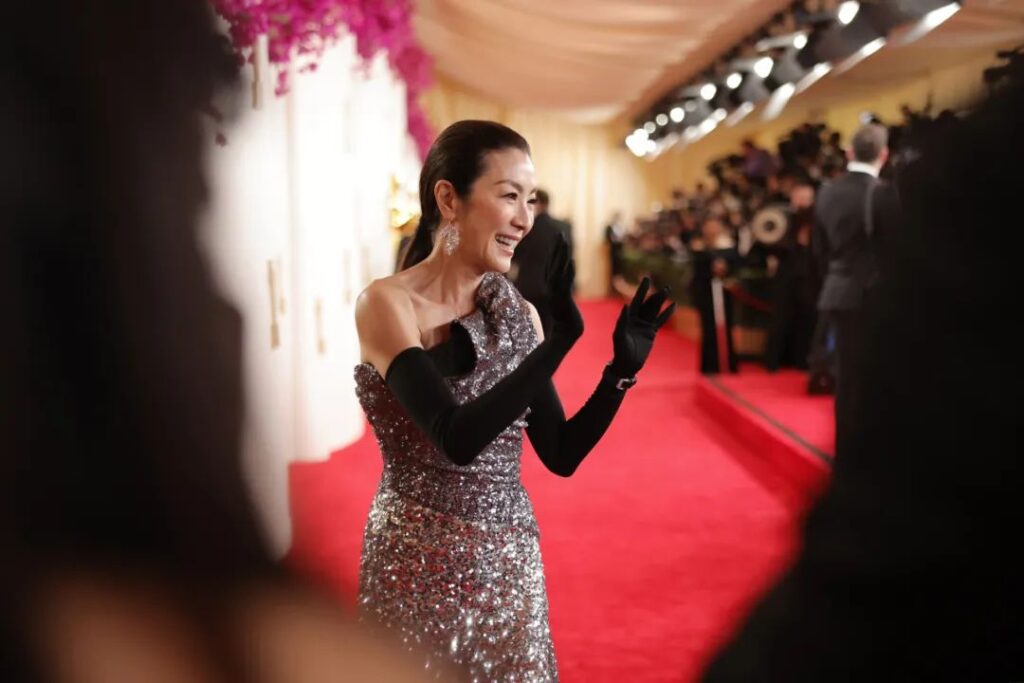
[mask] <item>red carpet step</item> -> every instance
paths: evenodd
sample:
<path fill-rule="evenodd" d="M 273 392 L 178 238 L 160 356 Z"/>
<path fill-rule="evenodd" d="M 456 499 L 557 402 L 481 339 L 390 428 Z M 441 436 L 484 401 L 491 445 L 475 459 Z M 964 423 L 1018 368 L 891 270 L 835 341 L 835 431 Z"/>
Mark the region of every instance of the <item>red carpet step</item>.
<path fill-rule="evenodd" d="M 702 376 L 696 385 L 696 401 L 703 410 L 744 444 L 768 466 L 801 490 L 818 491 L 827 479 L 834 453 L 834 426 L 833 401 L 831 397 L 811 396 L 806 393 L 807 379 L 806 372 L 782 371 L 771 374 L 746 365 L 739 374 Z"/>

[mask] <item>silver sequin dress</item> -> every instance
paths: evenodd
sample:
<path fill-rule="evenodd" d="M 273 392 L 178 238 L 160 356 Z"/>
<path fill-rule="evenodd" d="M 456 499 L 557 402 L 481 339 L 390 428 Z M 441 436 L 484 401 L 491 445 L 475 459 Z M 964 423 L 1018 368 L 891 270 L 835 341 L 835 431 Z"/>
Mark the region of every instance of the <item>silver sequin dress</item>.
<path fill-rule="evenodd" d="M 405 641 L 430 653 L 431 659 L 452 662 L 468 671 L 471 680 L 525 683 L 557 680 L 557 668 L 549 628 L 547 599 L 537 526 L 532 507 L 519 475 L 526 413 L 501 432 L 469 466 L 458 467 L 440 453 L 407 415 L 373 366 L 361 363 L 355 370 L 358 397 L 378 440 L 384 463 L 383 474 L 366 524 L 361 560 L 359 597 L 361 614 L 397 631 Z M 467 375 L 446 379 L 457 401 L 464 403 L 482 394 L 513 370 L 539 342 L 525 304 L 511 283 L 498 273 L 488 273 L 478 288 L 476 311 L 456 321 L 470 334 L 476 355 L 475 367 Z"/>

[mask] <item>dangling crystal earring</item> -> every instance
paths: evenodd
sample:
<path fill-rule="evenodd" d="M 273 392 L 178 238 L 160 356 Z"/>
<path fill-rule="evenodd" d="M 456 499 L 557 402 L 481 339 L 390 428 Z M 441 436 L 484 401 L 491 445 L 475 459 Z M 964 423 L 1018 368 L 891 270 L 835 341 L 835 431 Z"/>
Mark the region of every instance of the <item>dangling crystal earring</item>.
<path fill-rule="evenodd" d="M 443 242 L 443 249 L 446 255 L 450 256 L 455 252 L 460 240 L 459 233 L 455 225 L 454 220 L 444 227 L 440 236 Z"/>

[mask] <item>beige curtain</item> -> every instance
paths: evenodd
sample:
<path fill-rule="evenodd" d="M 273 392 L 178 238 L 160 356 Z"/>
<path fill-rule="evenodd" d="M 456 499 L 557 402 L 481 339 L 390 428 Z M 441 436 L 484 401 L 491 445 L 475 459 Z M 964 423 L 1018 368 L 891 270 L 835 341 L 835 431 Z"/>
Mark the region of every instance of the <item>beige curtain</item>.
<path fill-rule="evenodd" d="M 603 243 L 603 231 L 613 211 L 621 211 L 627 219 L 648 207 L 647 185 L 641 168 L 626 149 L 616 128 L 608 125 L 589 125 L 572 122 L 555 114 L 507 107 L 489 101 L 441 79 L 438 84 L 425 94 L 422 101 L 431 121 L 438 131 L 460 119 L 484 119 L 497 121 L 515 129 L 530 142 L 537 171 L 539 184 L 551 194 L 551 214 L 572 222 L 580 293 L 584 296 L 600 296 L 606 292 L 608 273 L 607 259 Z"/>

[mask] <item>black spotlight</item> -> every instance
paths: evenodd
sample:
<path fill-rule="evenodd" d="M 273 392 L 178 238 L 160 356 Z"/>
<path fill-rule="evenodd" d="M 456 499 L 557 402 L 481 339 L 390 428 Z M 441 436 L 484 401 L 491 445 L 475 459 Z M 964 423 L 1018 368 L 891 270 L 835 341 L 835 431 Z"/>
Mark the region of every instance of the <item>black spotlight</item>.
<path fill-rule="evenodd" d="M 772 91 L 787 83 L 795 83 L 805 76 L 810 67 L 804 67 L 797 58 L 799 51 L 794 48 L 788 48 L 776 56 L 772 70 L 765 80 L 765 86 Z"/>
<path fill-rule="evenodd" d="M 748 73 L 744 75 L 743 81 L 737 90 L 737 93 L 742 102 L 748 102 L 752 104 L 757 104 L 765 100 L 770 96 L 771 92 L 760 77 L 753 73 Z"/>
<path fill-rule="evenodd" d="M 836 63 L 850 57 L 870 43 L 885 36 L 884 32 L 877 29 L 873 24 L 870 18 L 869 6 L 864 6 L 853 20 L 847 26 L 835 25 L 823 32 L 813 41 L 809 40 L 805 50 L 813 48 L 815 63 L 825 62 Z M 801 64 L 806 64 L 806 60 L 800 60 Z"/>

